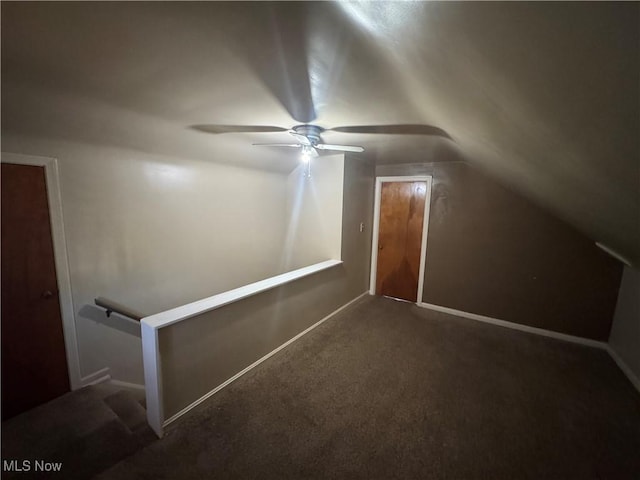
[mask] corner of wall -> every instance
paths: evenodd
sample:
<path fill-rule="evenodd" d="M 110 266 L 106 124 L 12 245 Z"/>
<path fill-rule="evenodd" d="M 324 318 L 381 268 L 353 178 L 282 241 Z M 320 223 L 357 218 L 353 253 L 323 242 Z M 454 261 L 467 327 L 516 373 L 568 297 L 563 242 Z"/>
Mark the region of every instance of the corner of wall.
<path fill-rule="evenodd" d="M 629 377 L 629 373 L 634 374 L 638 386 L 640 377 L 640 271 L 625 266 L 619 292 L 609 339 L 609 347 L 614 352 L 613 357 Z M 620 365 L 621 361 L 625 365 Z"/>

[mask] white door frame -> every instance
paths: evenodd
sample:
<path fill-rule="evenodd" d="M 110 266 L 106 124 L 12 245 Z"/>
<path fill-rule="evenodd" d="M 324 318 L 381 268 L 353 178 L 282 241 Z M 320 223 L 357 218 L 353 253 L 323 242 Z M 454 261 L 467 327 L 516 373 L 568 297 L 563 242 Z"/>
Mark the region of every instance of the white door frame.
<path fill-rule="evenodd" d="M 81 376 L 77 338 L 68 260 L 64 227 L 60 187 L 57 163 L 57 159 L 53 158 L 2 152 L 0 162 L 13 164 L 44 167 L 51 226 L 51 233 L 53 242 L 56 273 L 66 355 L 70 385 L 72 391 L 81 387 L 87 382 Z"/>
<path fill-rule="evenodd" d="M 377 270 L 378 248 L 379 226 L 381 195 L 382 184 L 389 182 L 408 182 L 425 181 L 427 189 L 425 197 L 425 205 L 423 223 L 419 273 L 418 284 L 418 290 L 416 302 L 419 304 L 423 302 L 424 277 L 430 208 L 430 204 L 432 187 L 432 176 L 428 175 L 421 175 L 417 176 L 388 176 L 376 177 L 373 230 L 372 249 L 370 275 L 370 286 L 369 293 L 375 296 Z"/>

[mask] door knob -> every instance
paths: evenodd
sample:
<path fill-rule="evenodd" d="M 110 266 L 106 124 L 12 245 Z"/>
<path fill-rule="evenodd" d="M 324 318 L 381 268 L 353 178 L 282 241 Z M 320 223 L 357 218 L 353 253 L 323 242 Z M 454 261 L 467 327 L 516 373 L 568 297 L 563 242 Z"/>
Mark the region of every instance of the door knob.
<path fill-rule="evenodd" d="M 53 294 L 50 290 L 46 290 L 41 294 L 41 298 L 46 299 L 52 298 Z"/>

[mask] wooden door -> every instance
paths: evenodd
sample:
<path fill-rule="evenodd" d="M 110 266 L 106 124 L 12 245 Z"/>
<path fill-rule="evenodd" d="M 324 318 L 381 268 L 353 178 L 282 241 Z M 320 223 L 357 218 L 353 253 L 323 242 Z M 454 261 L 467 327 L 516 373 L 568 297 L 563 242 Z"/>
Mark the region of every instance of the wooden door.
<path fill-rule="evenodd" d="M 44 168 L 36 166 L 15 165 L 3 163 L 1 169 L 1 278 L 2 312 L 1 320 L 2 402 L 2 420 L 8 418 L 70 391 L 58 292 Z"/>
<path fill-rule="evenodd" d="M 407 300 L 413 302 L 417 302 L 418 285 L 426 191 L 426 182 L 422 181 L 414 182 L 383 182 L 381 190 L 377 264 L 376 277 L 376 294 Z"/>

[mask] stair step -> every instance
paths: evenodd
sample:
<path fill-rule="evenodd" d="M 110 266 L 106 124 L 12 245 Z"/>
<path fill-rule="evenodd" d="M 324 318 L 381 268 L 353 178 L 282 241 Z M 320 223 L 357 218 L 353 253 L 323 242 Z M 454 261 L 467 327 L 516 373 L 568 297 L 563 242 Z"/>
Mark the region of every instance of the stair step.
<path fill-rule="evenodd" d="M 133 394 L 124 391 L 113 393 L 103 389 L 90 386 L 75 391 L 8 420 L 2 423 L 2 458 L 8 460 L 31 460 L 32 464 L 37 460 L 62 462 L 62 473 L 54 478 L 90 478 L 136 452 L 157 439 L 146 423 L 146 413 Z M 35 472 L 32 468 L 31 472 L 3 472 L 2 478 L 18 478 L 22 480 L 33 478 L 41 478 L 42 472 Z"/>
<path fill-rule="evenodd" d="M 131 432 L 136 432 L 147 426 L 146 411 L 133 395 L 125 391 L 121 391 L 104 398 L 104 401 L 116 414 Z"/>
<path fill-rule="evenodd" d="M 13 454 L 14 449 L 21 451 L 36 450 L 47 450 L 48 446 L 54 447 L 61 442 L 71 439 L 80 438 L 89 434 L 108 422 L 118 419 L 117 415 L 103 403 L 99 394 L 91 386 L 68 393 L 54 400 L 7 420 L 2 423 L 2 434 L 3 438 L 2 449 L 3 456 Z"/>

